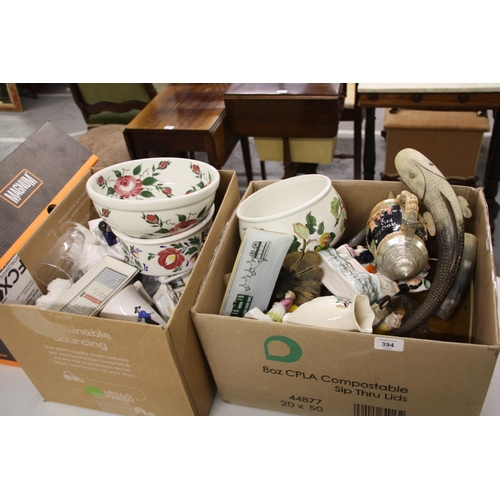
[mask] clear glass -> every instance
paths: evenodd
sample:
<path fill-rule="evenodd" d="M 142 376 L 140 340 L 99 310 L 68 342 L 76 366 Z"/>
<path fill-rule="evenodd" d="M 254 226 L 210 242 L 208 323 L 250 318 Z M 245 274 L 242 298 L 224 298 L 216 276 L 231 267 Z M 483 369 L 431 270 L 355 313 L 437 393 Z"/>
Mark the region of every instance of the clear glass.
<path fill-rule="evenodd" d="M 35 267 L 34 274 L 39 281 L 47 286 L 55 279 L 61 279 L 70 280 L 73 285 L 83 274 L 82 265 L 84 261 L 86 248 L 87 244 L 92 244 L 94 238 L 90 231 L 80 224 L 73 222 L 67 222 L 61 226 L 62 235 L 56 241 Z"/>

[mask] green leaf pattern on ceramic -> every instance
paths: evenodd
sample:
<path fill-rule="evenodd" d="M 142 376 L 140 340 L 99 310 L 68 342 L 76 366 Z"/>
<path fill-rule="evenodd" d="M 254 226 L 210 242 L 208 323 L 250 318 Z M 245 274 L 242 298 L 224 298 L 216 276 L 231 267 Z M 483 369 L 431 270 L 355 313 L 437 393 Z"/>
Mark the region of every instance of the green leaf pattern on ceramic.
<path fill-rule="evenodd" d="M 163 170 L 167 169 L 171 162 L 168 160 L 162 160 L 158 164 L 144 170 L 141 163 L 132 169 L 113 170 L 114 177 L 103 178 L 105 176 L 99 176 L 96 180 L 97 186 L 105 191 L 106 196 L 116 198 L 153 198 L 159 195 L 163 197 L 171 198 L 174 194 L 171 187 L 167 184 L 163 184 L 158 177 Z M 191 162 L 190 169 L 199 181 L 183 194 L 189 194 L 204 188 L 212 182 L 212 178 L 211 174 L 202 172 L 198 164 Z"/>
<path fill-rule="evenodd" d="M 210 172 L 203 174 L 200 169 L 198 165 L 191 163 L 190 167 L 192 171 L 200 180 L 196 185 L 191 187 L 185 194 L 189 194 L 204 188 L 212 182 L 212 178 Z M 208 177 L 208 183 L 205 178 Z"/>
<path fill-rule="evenodd" d="M 184 214 L 177 214 L 178 221 L 175 221 L 170 219 L 162 220 L 158 214 L 142 213 L 141 218 L 152 228 L 159 228 L 153 234 L 162 234 L 167 236 L 178 233 L 191 227 L 199 223 L 207 213 L 208 206 L 204 206 L 198 214 L 194 213 Z"/>
<path fill-rule="evenodd" d="M 170 245 L 160 246 L 161 250 L 157 253 L 149 252 L 147 256 L 147 262 L 158 258 L 158 264 L 175 273 L 182 271 L 191 266 L 195 263 L 202 248 L 205 239 L 208 233 L 208 228 L 203 233 L 201 239 L 198 235 L 187 239 L 187 241 L 176 243 Z M 149 266 L 145 263 L 140 261 L 140 257 L 142 253 L 141 249 L 132 245 L 128 245 L 120 241 L 121 246 L 125 254 L 125 261 L 142 271 L 149 271 Z M 167 255 L 174 256 L 169 261 Z"/>
<path fill-rule="evenodd" d="M 145 186 L 150 186 L 157 182 L 157 181 L 158 180 L 153 177 L 145 177 L 147 178 L 142 179 L 142 184 Z"/>
<path fill-rule="evenodd" d="M 337 221 L 336 225 L 340 224 L 339 228 L 342 233 L 345 228 L 347 217 L 345 206 L 343 202 L 340 197 L 335 197 L 331 203 L 331 214 L 335 217 Z"/>
<path fill-rule="evenodd" d="M 133 265 L 137 268 L 142 271 L 148 271 L 149 267 L 145 264 L 142 264 L 139 258 L 142 250 L 132 245 L 128 245 L 120 241 L 121 246 L 125 254 L 125 259 L 129 264 Z M 149 255 L 148 256 L 148 260 L 150 260 Z"/>
<path fill-rule="evenodd" d="M 316 243 L 314 250 L 319 251 L 329 247 L 331 243 L 336 238 L 336 233 L 325 231 L 325 225 L 324 221 L 318 221 L 311 211 L 306 216 L 305 222 L 297 222 L 293 224 L 294 240 L 287 253 L 295 252 L 300 250 L 304 252 L 307 246 L 311 243 Z M 346 220 L 346 212 L 345 207 L 340 197 L 335 197 L 330 204 L 332 214 L 336 220 L 335 226 L 339 225 L 340 232 L 344 231 Z"/>
<path fill-rule="evenodd" d="M 295 223 L 294 225 L 293 223 L 294 232 L 297 236 L 304 240 L 308 238 L 310 234 L 311 234 L 315 231 L 310 232 L 308 228 L 304 225 L 300 223 Z"/>

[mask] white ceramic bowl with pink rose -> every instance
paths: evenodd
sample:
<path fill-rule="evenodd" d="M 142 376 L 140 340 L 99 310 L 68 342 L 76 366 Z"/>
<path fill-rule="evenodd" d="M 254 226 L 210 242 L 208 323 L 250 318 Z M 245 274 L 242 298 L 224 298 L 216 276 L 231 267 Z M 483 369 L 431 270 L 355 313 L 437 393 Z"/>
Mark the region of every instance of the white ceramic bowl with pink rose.
<path fill-rule="evenodd" d="M 207 216 L 213 204 L 220 181 L 220 175 L 216 168 L 204 162 L 182 158 L 147 158 L 128 161 L 107 167 L 93 174 L 88 180 L 86 186 L 87 192 L 101 218 L 106 221 L 111 228 L 134 238 L 149 239 L 163 238 L 181 233 L 198 224 Z"/>
<path fill-rule="evenodd" d="M 207 217 L 197 225 L 183 232 L 162 238 L 147 239 L 134 238 L 115 230 L 115 232 L 125 256 L 125 260 L 130 264 L 138 268 L 142 274 L 153 276 L 173 276 L 191 271 L 195 264 L 212 224 L 215 208 L 213 204 L 208 213 Z"/>

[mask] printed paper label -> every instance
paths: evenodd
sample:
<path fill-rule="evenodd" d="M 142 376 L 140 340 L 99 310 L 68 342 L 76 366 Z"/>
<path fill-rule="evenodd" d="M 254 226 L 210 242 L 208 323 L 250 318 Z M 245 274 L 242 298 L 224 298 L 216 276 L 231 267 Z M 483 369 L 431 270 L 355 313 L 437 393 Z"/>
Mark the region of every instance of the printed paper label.
<path fill-rule="evenodd" d="M 5 304 L 24 304 L 31 305 L 35 304 L 36 299 L 42 295 L 41 292 L 33 279 L 30 273 L 24 265 L 18 255 L 16 254 L 0 272 L 0 303 Z"/>
<path fill-rule="evenodd" d="M 382 337 L 375 337 L 374 342 L 374 348 L 380 350 L 403 352 L 404 350 L 404 340 L 399 338 L 398 339 L 394 338 Z"/>

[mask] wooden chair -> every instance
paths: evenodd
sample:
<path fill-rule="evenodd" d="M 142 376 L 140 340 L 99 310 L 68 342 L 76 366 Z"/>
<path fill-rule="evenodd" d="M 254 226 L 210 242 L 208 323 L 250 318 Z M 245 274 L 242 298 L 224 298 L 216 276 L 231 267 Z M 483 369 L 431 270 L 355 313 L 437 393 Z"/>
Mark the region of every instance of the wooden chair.
<path fill-rule="evenodd" d="M 69 85 L 75 102 L 81 111 L 86 122 L 89 127 L 107 124 L 128 124 L 157 94 L 157 90 L 153 84 L 149 83 L 70 83 Z"/>

